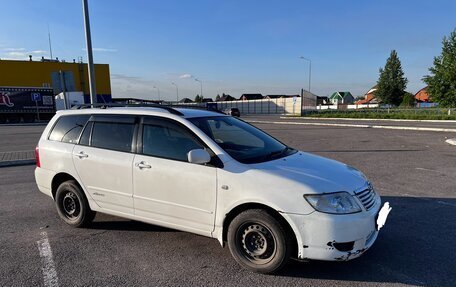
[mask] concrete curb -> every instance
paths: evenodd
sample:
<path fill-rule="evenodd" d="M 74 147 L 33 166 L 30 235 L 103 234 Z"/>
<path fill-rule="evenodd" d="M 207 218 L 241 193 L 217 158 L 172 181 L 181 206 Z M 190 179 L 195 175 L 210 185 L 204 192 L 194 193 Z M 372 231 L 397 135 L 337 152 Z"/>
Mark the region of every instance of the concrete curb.
<path fill-rule="evenodd" d="M 456 147 L 456 138 L 452 139 L 447 139 L 445 142 L 451 145 L 455 145 Z"/>
<path fill-rule="evenodd" d="M 311 122 L 288 122 L 266 121 L 247 121 L 253 123 L 278 124 L 301 125 L 324 126 L 348 127 L 363 128 L 387 129 L 401 130 L 422 131 L 445 132 L 452 132 L 456 133 L 456 129 L 440 128 L 416 127 L 389 126 L 372 125 L 354 124 L 319 123 Z"/>
<path fill-rule="evenodd" d="M 34 159 L 29 159 L 27 160 L 21 160 L 5 161 L 1 161 L 0 164 L 0 168 L 5 167 L 23 166 L 26 165 L 32 165 L 36 164 L 36 160 Z"/>
<path fill-rule="evenodd" d="M 295 119 L 304 120 L 308 119 L 313 120 L 332 120 L 353 121 L 382 121 L 403 122 L 412 122 L 443 123 L 456 123 L 456 120 L 423 120 L 401 119 L 378 119 L 372 118 L 374 119 L 366 118 L 334 118 L 312 117 L 298 117 L 282 116 L 279 118 L 284 119 Z"/>

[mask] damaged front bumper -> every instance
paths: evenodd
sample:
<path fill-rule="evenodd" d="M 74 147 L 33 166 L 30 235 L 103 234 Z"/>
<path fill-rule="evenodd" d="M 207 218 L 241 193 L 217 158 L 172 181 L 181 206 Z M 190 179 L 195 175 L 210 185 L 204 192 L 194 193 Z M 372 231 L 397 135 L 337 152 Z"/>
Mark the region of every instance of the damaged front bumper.
<path fill-rule="evenodd" d="M 360 256 L 373 245 L 378 235 L 376 223 L 377 215 L 381 205 L 380 197 L 377 196 L 376 203 L 370 210 L 352 214 L 339 215 L 322 213 L 316 211 L 310 214 L 306 215 L 287 214 L 299 231 L 299 238 L 298 259 L 305 260 L 344 261 L 353 259 Z"/>

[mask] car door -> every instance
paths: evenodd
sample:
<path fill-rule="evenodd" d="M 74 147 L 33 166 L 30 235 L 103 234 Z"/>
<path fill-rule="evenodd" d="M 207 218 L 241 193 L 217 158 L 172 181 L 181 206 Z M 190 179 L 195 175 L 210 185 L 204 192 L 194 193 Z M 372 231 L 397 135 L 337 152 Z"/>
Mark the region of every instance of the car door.
<path fill-rule="evenodd" d="M 111 115 L 94 115 L 89 120 L 82 134 L 78 144 L 73 148 L 73 160 L 75 167 L 83 185 L 89 194 L 99 206 L 107 211 L 114 212 L 120 215 L 125 214 L 134 215 L 133 206 L 132 173 L 132 168 L 134 156 L 134 140 L 137 127 L 135 123 L 135 117 L 131 116 Z"/>
<path fill-rule="evenodd" d="M 178 229 L 209 236 L 214 228 L 214 223 L 216 200 L 216 180 L 217 168 L 210 164 L 202 165 L 187 162 L 187 153 L 193 149 L 207 148 L 187 127 L 173 120 L 156 117 L 144 117 L 140 126 L 138 140 L 138 154 L 134 157 L 133 180 L 135 215 L 161 225 L 169 226 Z"/>

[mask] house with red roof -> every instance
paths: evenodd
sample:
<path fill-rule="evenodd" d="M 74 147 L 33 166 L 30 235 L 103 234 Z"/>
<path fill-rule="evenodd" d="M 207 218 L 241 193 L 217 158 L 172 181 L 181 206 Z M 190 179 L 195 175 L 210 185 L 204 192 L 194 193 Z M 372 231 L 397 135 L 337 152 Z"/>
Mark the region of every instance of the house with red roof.
<path fill-rule="evenodd" d="M 428 88 L 427 86 L 421 89 L 415 94 L 415 98 L 417 102 L 421 103 L 425 102 L 426 103 L 431 102 L 429 95 L 427 92 L 427 88 Z"/>
<path fill-rule="evenodd" d="M 378 102 L 377 97 L 376 99 L 375 92 L 377 91 L 377 87 L 375 86 L 374 86 L 364 95 L 364 99 L 359 100 L 355 102 L 356 105 L 367 104 L 377 104 Z"/>

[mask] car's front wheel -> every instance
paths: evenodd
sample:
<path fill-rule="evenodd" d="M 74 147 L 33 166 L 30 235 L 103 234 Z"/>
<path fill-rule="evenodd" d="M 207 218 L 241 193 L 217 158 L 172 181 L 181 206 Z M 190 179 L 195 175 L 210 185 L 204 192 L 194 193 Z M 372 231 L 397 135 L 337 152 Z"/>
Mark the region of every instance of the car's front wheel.
<path fill-rule="evenodd" d="M 95 212 L 91 210 L 87 200 L 82 190 L 79 186 L 76 181 L 72 180 L 64 182 L 60 184 L 56 192 L 55 199 L 56 207 L 59 215 L 62 220 L 69 225 L 75 227 L 83 227 L 92 222 L 96 214 Z"/>
<path fill-rule="evenodd" d="M 236 216 L 229 225 L 227 238 L 230 251 L 232 255 L 239 264 L 245 268 L 256 272 L 265 273 L 273 273 L 284 267 L 290 258 L 292 250 L 292 243 L 285 230 L 284 226 L 273 216 L 264 210 L 258 209 L 251 209 L 243 212 Z"/>

